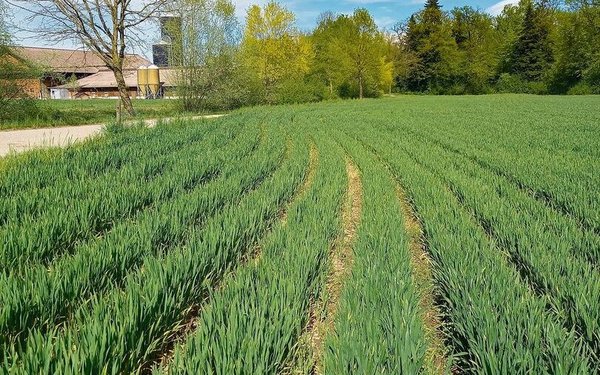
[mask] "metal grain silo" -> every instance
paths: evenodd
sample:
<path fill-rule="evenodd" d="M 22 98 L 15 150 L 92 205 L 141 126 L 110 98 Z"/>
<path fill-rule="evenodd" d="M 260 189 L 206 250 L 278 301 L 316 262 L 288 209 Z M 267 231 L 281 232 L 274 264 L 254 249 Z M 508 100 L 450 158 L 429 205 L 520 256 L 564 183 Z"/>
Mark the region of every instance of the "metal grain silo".
<path fill-rule="evenodd" d="M 158 97 L 160 86 L 160 74 L 159 69 L 156 65 L 152 65 L 147 68 L 148 76 L 148 86 L 151 94 L 153 98 L 154 98 Z"/>
<path fill-rule="evenodd" d="M 145 66 L 140 66 L 137 71 L 137 73 L 138 95 L 144 98 L 148 97 L 148 68 Z"/>

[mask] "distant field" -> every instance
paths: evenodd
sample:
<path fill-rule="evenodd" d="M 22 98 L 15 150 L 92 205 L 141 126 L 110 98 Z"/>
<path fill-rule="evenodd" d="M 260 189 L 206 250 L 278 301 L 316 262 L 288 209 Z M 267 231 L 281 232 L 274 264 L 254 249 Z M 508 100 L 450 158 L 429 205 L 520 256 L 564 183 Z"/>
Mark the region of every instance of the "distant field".
<path fill-rule="evenodd" d="M 600 97 L 550 97 L 507 95 L 472 97 L 405 96 L 386 99 L 244 109 L 218 120 L 175 123 L 151 129 L 126 129 L 69 149 L 28 153 L 6 160 L 0 171 L 0 365 L 8 373 L 99 373 L 278 374 L 417 374 L 421 373 L 538 374 L 595 374 L 600 366 Z"/>
<path fill-rule="evenodd" d="M 88 100 L 42 100 L 36 101 L 39 110 L 39 114 L 23 119 L 4 122 L 0 122 L 0 130 L 47 127 L 71 126 L 74 125 L 107 123 L 115 120 L 116 106 L 117 101 L 112 99 L 90 99 Z M 133 100 L 135 110 L 136 108 L 138 118 L 159 118 L 177 115 L 176 101 L 168 100 Z"/>

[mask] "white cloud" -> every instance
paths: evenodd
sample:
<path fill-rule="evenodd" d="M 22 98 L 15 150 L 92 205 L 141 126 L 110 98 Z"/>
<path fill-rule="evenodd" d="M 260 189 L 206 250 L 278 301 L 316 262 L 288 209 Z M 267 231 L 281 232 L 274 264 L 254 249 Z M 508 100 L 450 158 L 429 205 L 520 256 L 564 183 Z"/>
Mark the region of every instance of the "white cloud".
<path fill-rule="evenodd" d="M 520 2 L 517 0 L 503 0 L 491 6 L 486 9 L 486 12 L 494 16 L 501 14 L 504 8 L 509 5 L 516 5 Z"/>

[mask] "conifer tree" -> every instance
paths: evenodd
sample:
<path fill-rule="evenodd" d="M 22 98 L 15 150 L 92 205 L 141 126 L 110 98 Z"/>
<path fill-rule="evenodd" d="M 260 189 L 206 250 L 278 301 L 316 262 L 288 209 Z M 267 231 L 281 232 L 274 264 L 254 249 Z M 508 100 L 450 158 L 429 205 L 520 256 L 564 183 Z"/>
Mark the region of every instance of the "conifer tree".
<path fill-rule="evenodd" d="M 420 91 L 428 91 L 437 90 L 447 85 L 455 74 L 459 59 L 457 46 L 452 34 L 451 26 L 447 18 L 442 11 L 437 0 L 428 0 L 423 10 L 416 19 L 411 17 L 408 27 L 407 42 L 417 57 L 418 61 L 414 66 L 408 78 L 408 85 L 411 90 Z"/>
<path fill-rule="evenodd" d="M 436 0 L 427 0 L 425 7 L 423 11 L 423 23 L 430 28 L 425 31 L 429 33 L 432 32 L 431 28 L 435 25 L 440 25 L 442 22 L 442 16 L 443 16 L 439 2 Z"/>
<path fill-rule="evenodd" d="M 553 53 L 549 33 L 549 28 L 543 18 L 544 16 L 542 7 L 534 7 L 530 2 L 526 7 L 522 30 L 515 44 L 512 55 L 511 67 L 512 73 L 517 74 L 522 78 L 529 81 L 536 81 L 540 80 L 553 61 Z"/>

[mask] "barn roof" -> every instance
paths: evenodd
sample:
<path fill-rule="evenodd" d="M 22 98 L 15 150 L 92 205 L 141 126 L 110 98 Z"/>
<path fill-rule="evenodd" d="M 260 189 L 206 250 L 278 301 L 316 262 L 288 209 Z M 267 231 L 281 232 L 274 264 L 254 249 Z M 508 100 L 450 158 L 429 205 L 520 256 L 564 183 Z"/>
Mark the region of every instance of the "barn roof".
<path fill-rule="evenodd" d="M 13 47 L 13 50 L 20 56 L 36 65 L 47 69 L 53 72 L 66 73 L 82 73 L 93 74 L 107 69 L 104 63 L 96 53 L 90 51 L 67 49 L 36 47 Z M 135 69 L 140 66 L 151 64 L 148 60 L 136 54 L 127 54 L 124 65 L 125 69 Z"/>
<path fill-rule="evenodd" d="M 97 73 L 78 80 L 76 86 L 81 89 L 117 88 L 116 80 L 112 71 L 101 71 Z M 172 87 L 176 86 L 176 71 L 173 69 L 160 69 L 160 80 L 164 87 Z M 137 70 L 130 70 L 132 69 L 123 72 L 126 84 L 129 88 L 137 87 Z M 72 83 L 67 84 L 55 87 L 56 88 L 74 88 Z"/>

